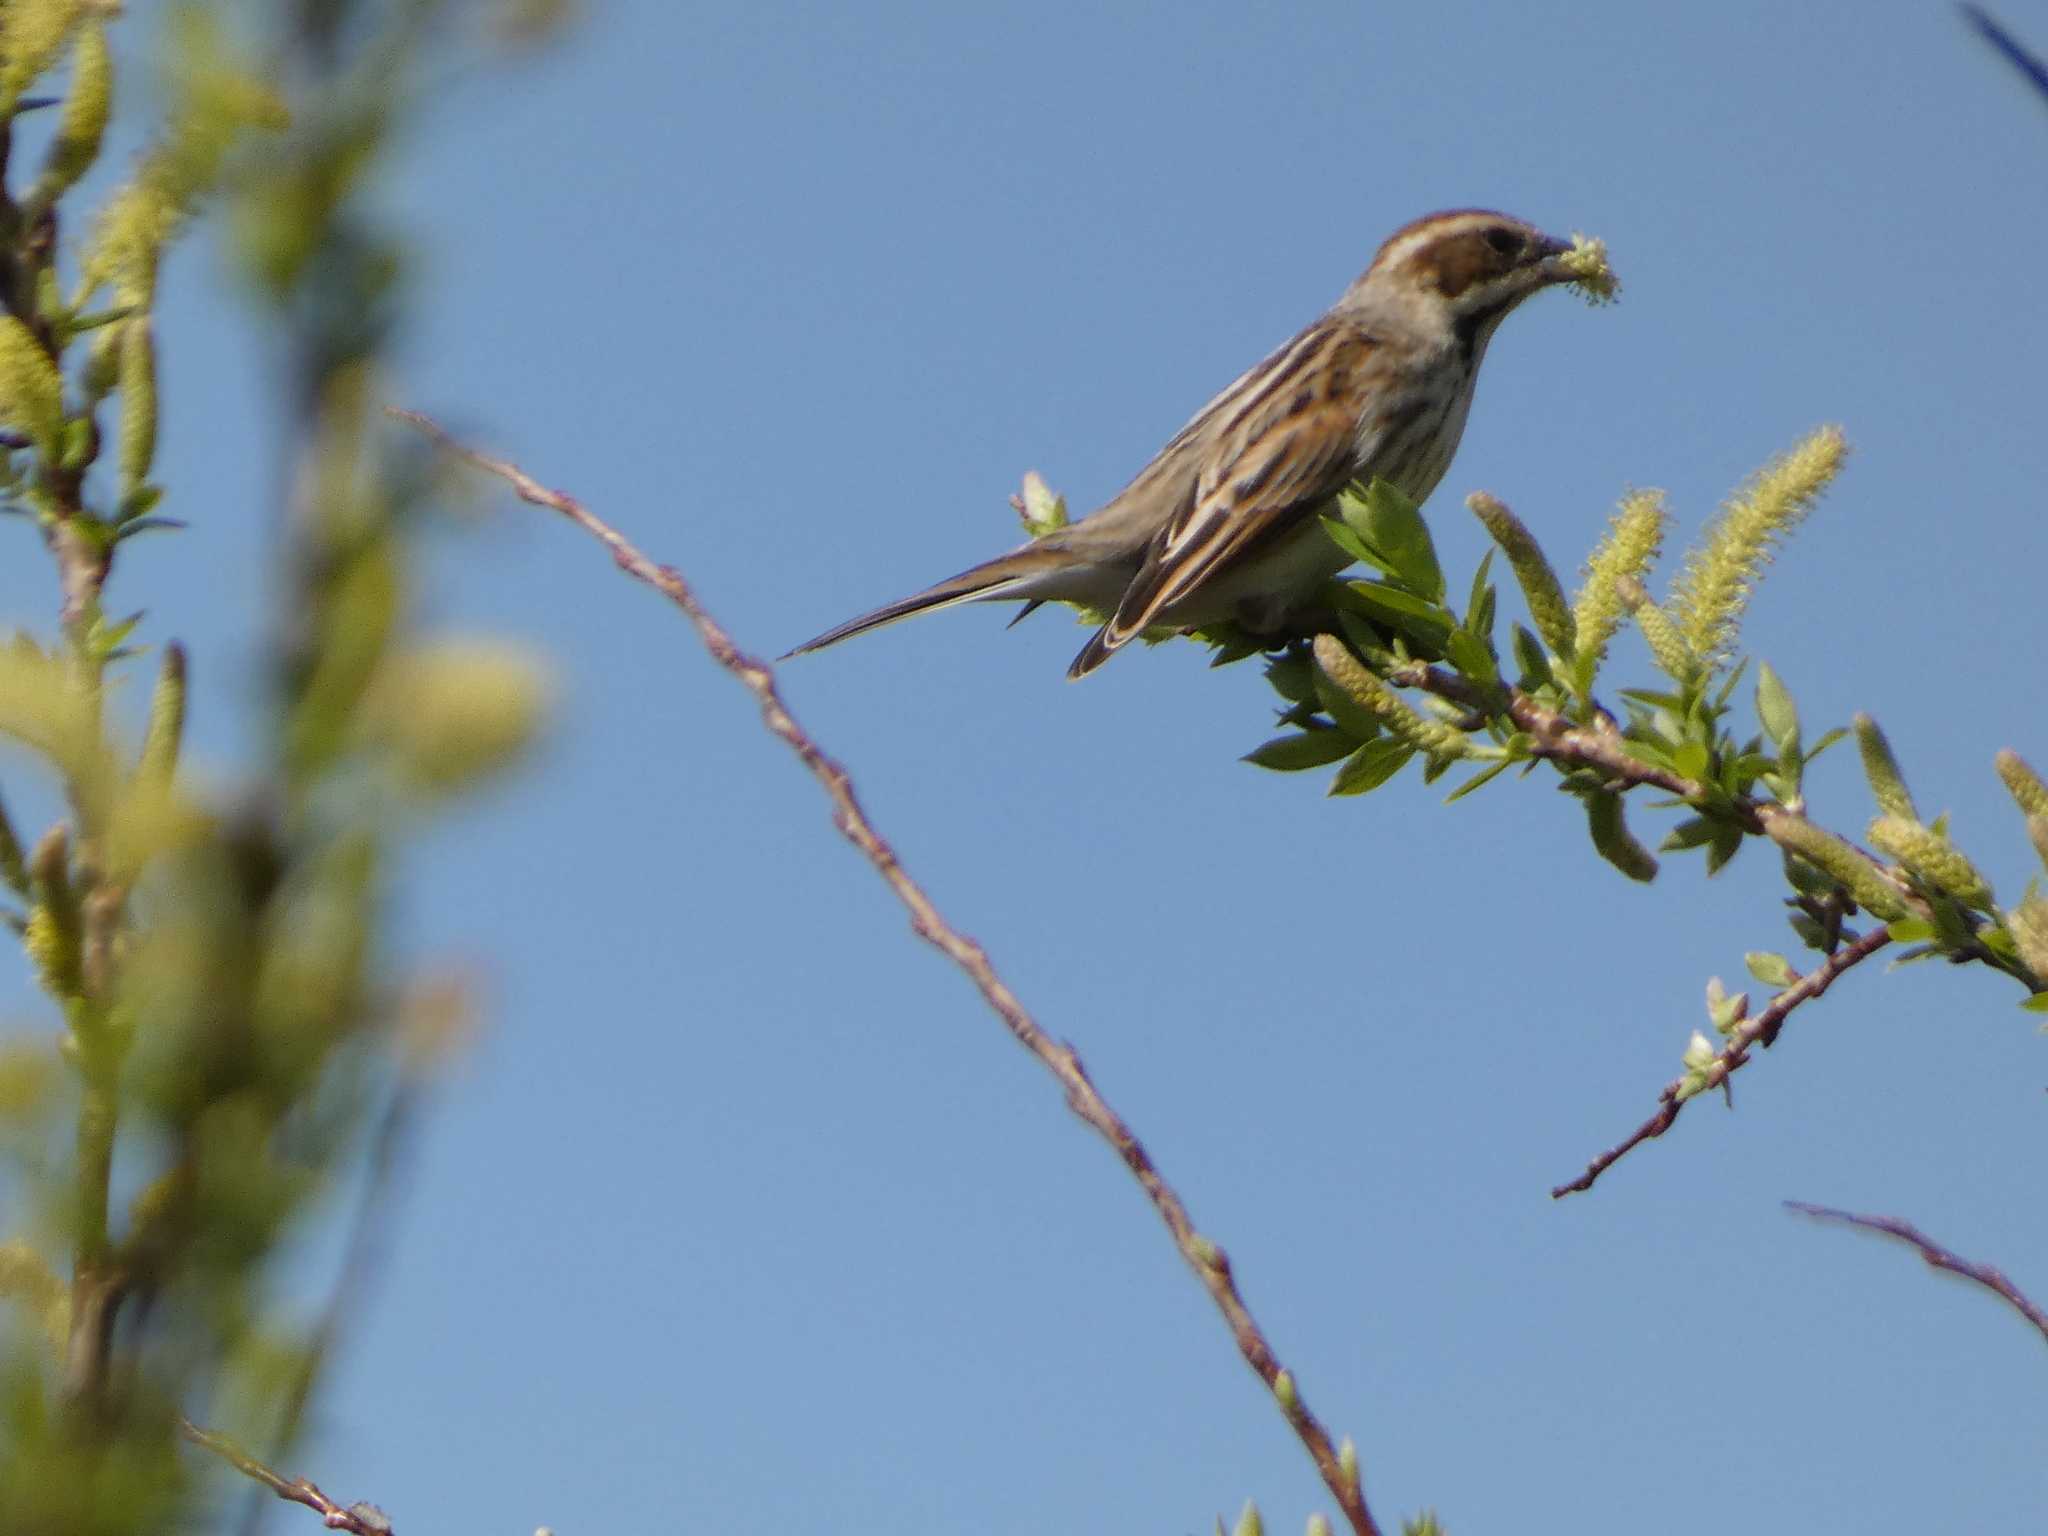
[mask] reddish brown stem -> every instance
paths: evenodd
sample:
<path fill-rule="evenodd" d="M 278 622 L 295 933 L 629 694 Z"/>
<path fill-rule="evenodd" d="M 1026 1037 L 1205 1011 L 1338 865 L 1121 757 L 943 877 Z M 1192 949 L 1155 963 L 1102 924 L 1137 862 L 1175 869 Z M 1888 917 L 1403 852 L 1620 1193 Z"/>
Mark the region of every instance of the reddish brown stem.
<path fill-rule="evenodd" d="M 562 514 L 605 545 L 620 568 L 660 592 L 686 615 L 715 661 L 754 695 L 765 727 L 792 750 L 817 779 L 832 806 L 834 826 L 866 857 L 910 915 L 911 929 L 962 969 L 1012 1036 L 1060 1082 L 1070 1109 L 1110 1144 L 1146 1193 L 1177 1247 L 1226 1320 L 1242 1356 L 1275 1395 L 1356 1536 L 1379 1536 L 1358 1481 L 1346 1475 L 1336 1447 L 1283 1368 L 1235 1285 L 1230 1262 L 1220 1249 L 1198 1232 L 1181 1198 L 1164 1178 L 1139 1139 L 1094 1086 L 1072 1046 L 1048 1036 L 998 974 L 981 944 L 951 926 L 868 818 L 845 767 L 827 755 L 788 710 L 769 664 L 739 649 L 674 567 L 656 564 L 574 498 L 539 484 L 515 465 L 461 444 L 432 419 L 416 412 L 392 409 L 391 416 L 416 428 L 445 451 L 507 482 L 521 499 Z"/>
<path fill-rule="evenodd" d="M 1820 1220 L 1853 1226 L 1896 1239 L 1915 1248 L 1930 1267 L 1953 1273 L 1978 1285 L 2003 1299 L 2048 1340 L 2048 1315 L 1997 1268 L 1964 1259 L 1921 1233 L 1915 1226 L 1899 1218 L 1860 1214 L 1796 1201 L 1786 1201 L 1787 1209 Z"/>
<path fill-rule="evenodd" d="M 1674 1124 L 1686 1100 L 1719 1086 L 1750 1059 L 1752 1048 L 1773 1044 L 1786 1017 L 1797 1007 L 1822 995 L 1837 977 L 1891 942 L 1888 930 L 1881 925 L 1858 937 L 1849 937 L 1813 971 L 1799 978 L 1776 994 L 1762 1012 L 1745 1022 L 1728 1040 L 1699 1079 L 1690 1074 L 1673 1081 L 1661 1091 L 1658 1110 L 1618 1144 L 1595 1157 L 1579 1177 L 1551 1189 L 1553 1199 L 1588 1190 L 1605 1171 L 1636 1146 L 1660 1136 Z"/>
<path fill-rule="evenodd" d="M 303 1505 L 321 1514 L 325 1527 L 357 1536 L 393 1536 L 393 1528 L 388 1518 L 376 1506 L 364 1503 L 342 1507 L 306 1478 L 288 1478 L 259 1462 L 226 1436 L 205 1430 L 181 1417 L 177 1424 L 184 1438 L 222 1458 L 244 1475 L 266 1487 L 281 1499 Z"/>

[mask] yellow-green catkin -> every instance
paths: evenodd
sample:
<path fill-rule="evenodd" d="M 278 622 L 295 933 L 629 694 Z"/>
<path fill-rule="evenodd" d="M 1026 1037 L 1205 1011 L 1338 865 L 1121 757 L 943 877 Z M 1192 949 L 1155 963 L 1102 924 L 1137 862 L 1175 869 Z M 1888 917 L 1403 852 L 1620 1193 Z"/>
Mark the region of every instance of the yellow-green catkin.
<path fill-rule="evenodd" d="M 1661 490 L 1645 490 L 1630 492 L 1621 502 L 1608 531 L 1589 559 L 1585 580 L 1573 604 L 1573 623 L 1578 661 L 1578 681 L 1582 692 L 1587 690 L 1625 611 L 1619 584 L 1625 580 L 1642 580 L 1659 554 L 1670 518 Z"/>
<path fill-rule="evenodd" d="M 1720 664 L 1730 653 L 1754 586 L 1777 546 L 1797 527 L 1844 464 L 1848 449 L 1841 429 L 1827 425 L 1763 469 L 1749 484 L 1730 498 L 1689 557 L 1672 593 L 1672 608 L 1694 652 L 1709 666 Z"/>
<path fill-rule="evenodd" d="M 12 1300 L 34 1317 L 53 1344 L 62 1344 L 66 1333 L 59 1325 L 68 1318 L 68 1289 L 46 1260 L 25 1242 L 18 1240 L 0 1241 L 0 1299 Z"/>
<path fill-rule="evenodd" d="M 1053 490 L 1036 470 L 1024 474 L 1020 494 L 1011 499 L 1026 533 L 1034 539 L 1041 538 L 1066 526 L 1069 520 L 1065 498 Z"/>
<path fill-rule="evenodd" d="M 1682 686 L 1689 686 L 1697 679 L 1700 669 L 1699 660 L 1685 637 L 1663 608 L 1652 600 L 1640 582 L 1631 577 L 1617 583 L 1623 604 L 1632 615 L 1660 669 Z"/>
<path fill-rule="evenodd" d="M 2026 901 L 2006 915 L 2006 925 L 2022 960 L 2043 987 L 2048 987 L 2048 900 L 2036 897 Z"/>
<path fill-rule="evenodd" d="M 2022 812 L 2029 817 L 2048 815 L 2048 785 L 2016 752 L 2005 748 L 1996 755 L 1995 766 L 1998 774 Z"/>
<path fill-rule="evenodd" d="M 28 88 L 58 61 L 84 9 L 84 0 L 9 0 L 0 13 L 0 63 L 0 113 L 12 113 Z"/>
<path fill-rule="evenodd" d="M 1913 819 L 1895 814 L 1874 818 L 1867 833 L 1872 844 L 1902 862 L 1946 894 L 1970 907 L 1985 907 L 1991 903 L 1991 890 L 1979 872 L 1946 838 Z"/>
<path fill-rule="evenodd" d="M 1632 834 L 1627 827 L 1621 794 L 1610 791 L 1597 791 L 1586 796 L 1589 829 L 1594 846 L 1603 858 L 1630 879 L 1645 883 L 1652 881 L 1658 872 L 1658 861 Z"/>
<path fill-rule="evenodd" d="M 1471 745 L 1467 734 L 1443 722 L 1429 719 L 1414 711 L 1381 679 L 1360 663 L 1340 639 L 1325 633 L 1313 641 L 1314 656 L 1326 675 L 1355 703 L 1381 720 L 1390 734 L 1429 755 L 1459 758 L 1470 755 Z"/>
<path fill-rule="evenodd" d="M 1620 290 L 1620 282 L 1609 262 L 1604 241 L 1575 232 L 1571 248 L 1560 260 L 1560 266 L 1571 275 L 1572 286 L 1591 304 L 1596 306 L 1615 302 Z"/>
<path fill-rule="evenodd" d="M 1897 921 L 1910 915 L 1911 908 L 1902 894 L 1868 858 L 1850 844 L 1800 816 L 1780 816 L 1773 819 L 1769 828 L 1774 839 L 1832 877 L 1866 910 L 1886 921 Z"/>
<path fill-rule="evenodd" d="M 187 656 L 183 646 L 174 642 L 167 646 L 151 701 L 146 733 L 138 761 L 137 775 L 146 783 L 167 788 L 176 774 L 185 719 L 187 687 Z"/>
<path fill-rule="evenodd" d="M 58 370 L 28 327 L 12 315 L 0 317 L 0 417 L 28 434 L 47 457 L 55 459 L 62 439 L 63 419 L 62 382 Z"/>
<path fill-rule="evenodd" d="M 113 86 L 113 66 L 104 22 L 90 17 L 79 30 L 73 50 L 72 76 L 56 132 L 46 156 L 43 170 L 30 199 L 45 209 L 74 184 L 97 159 L 111 110 Z"/>
<path fill-rule="evenodd" d="M 157 376 L 153 326 L 144 313 L 122 323 L 119 362 L 120 417 L 118 454 L 121 496 L 126 499 L 143 489 L 156 451 L 158 424 Z"/>
<path fill-rule="evenodd" d="M 1526 525 L 1504 503 L 1483 492 L 1468 496 L 1467 506 L 1482 523 L 1505 556 L 1521 588 L 1537 633 L 1557 656 L 1568 662 L 1575 652 L 1575 621 L 1555 571 Z"/>
<path fill-rule="evenodd" d="M 39 840 L 28 862 L 34 902 L 29 916 L 23 942 L 46 990 L 54 997 L 66 999 L 78 997 L 82 990 L 82 918 L 77 893 L 70 879 L 70 844 L 65 827 L 54 827 Z"/>
<path fill-rule="evenodd" d="M 1868 714 L 1858 712 L 1852 721 L 1862 763 L 1875 800 L 1886 816 L 1918 821 L 1918 815 L 1896 759 L 1882 730 Z"/>

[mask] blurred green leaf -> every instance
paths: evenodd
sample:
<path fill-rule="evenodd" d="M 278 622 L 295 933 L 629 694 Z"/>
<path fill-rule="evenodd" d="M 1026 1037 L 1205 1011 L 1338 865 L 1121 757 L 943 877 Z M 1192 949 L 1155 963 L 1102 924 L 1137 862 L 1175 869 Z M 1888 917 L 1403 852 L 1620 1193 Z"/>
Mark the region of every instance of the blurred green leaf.
<path fill-rule="evenodd" d="M 1480 684 L 1490 686 L 1498 680 L 1497 664 L 1490 647 L 1468 630 L 1461 627 L 1451 631 L 1445 642 L 1445 656 L 1461 674 Z"/>
<path fill-rule="evenodd" d="M 1454 803 L 1487 784 L 1513 766 L 1512 760 L 1503 760 L 1477 773 L 1455 789 L 1445 799 L 1446 804 Z"/>
<path fill-rule="evenodd" d="M 1357 741 L 1342 731 L 1324 728 L 1274 738 L 1244 756 L 1243 761 L 1272 770 L 1284 772 L 1300 771 L 1322 766 L 1349 755 L 1358 745 Z"/>
<path fill-rule="evenodd" d="M 1364 607 L 1375 620 L 1388 624 L 1419 641 L 1434 655 L 1443 655 L 1454 627 L 1454 620 L 1438 603 L 1423 599 L 1401 588 L 1380 582 L 1355 581 L 1346 584 L 1344 590 L 1351 600 Z"/>
<path fill-rule="evenodd" d="M 1369 792 L 1391 779 L 1414 754 L 1415 748 L 1397 738 L 1382 737 L 1364 744 L 1348 759 L 1333 778 L 1328 793 L 1332 796 L 1354 795 Z"/>
<path fill-rule="evenodd" d="M 1555 678 L 1548 656 L 1541 642 L 1523 625 L 1515 624 L 1512 634 L 1513 649 L 1520 675 L 1518 684 L 1524 691 L 1532 693 L 1554 684 Z"/>

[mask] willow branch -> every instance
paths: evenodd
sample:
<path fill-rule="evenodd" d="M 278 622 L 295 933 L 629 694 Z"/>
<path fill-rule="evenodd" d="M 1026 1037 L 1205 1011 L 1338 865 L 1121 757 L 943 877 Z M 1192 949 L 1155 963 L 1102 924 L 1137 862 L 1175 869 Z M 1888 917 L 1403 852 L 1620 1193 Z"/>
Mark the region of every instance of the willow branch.
<path fill-rule="evenodd" d="M 1633 756 L 1624 737 L 1605 713 L 1597 711 L 1591 724 L 1581 724 L 1514 687 L 1483 688 L 1443 668 L 1410 662 L 1387 671 L 1389 681 L 1431 694 L 1490 718 L 1504 718 L 1529 738 L 1532 755 L 1567 767 L 1594 770 L 1619 789 L 1658 788 L 1700 808 L 1714 808 L 1748 834 L 1764 837 L 1798 855 L 1815 828 L 1801 809 L 1782 803 L 1733 794 Z M 1868 933 L 1839 945 L 1816 969 L 1780 991 L 1760 1014 L 1736 1031 L 1702 1073 L 1687 1073 L 1662 1089 L 1657 1110 L 1622 1141 L 1593 1159 L 1579 1177 L 1551 1189 L 1553 1199 L 1588 1190 L 1611 1165 L 1638 1145 L 1663 1135 L 1675 1122 L 1686 1099 L 1722 1085 L 1750 1059 L 1753 1048 L 1772 1046 L 1789 1013 L 1824 993 L 1837 977 L 1890 942 L 1887 927 L 1881 922 Z M 1832 838 L 1858 858 L 1895 893 L 1901 906 L 1918 915 L 1932 916 L 1926 902 L 1892 868 L 1846 839 Z"/>
<path fill-rule="evenodd" d="M 1787 1209 L 1816 1219 L 1856 1227 L 1896 1239 L 1916 1249 L 1928 1266 L 1955 1274 L 1986 1289 L 2003 1299 L 2048 1339 L 2048 1314 L 1997 1268 L 1968 1261 L 1924 1235 L 1917 1228 L 1902 1219 L 1860 1214 L 1798 1201 L 1786 1201 Z"/>
<path fill-rule="evenodd" d="M 523 501 L 560 513 L 606 546 L 619 568 L 657 590 L 684 613 L 716 663 L 752 693 L 766 728 L 794 752 L 826 792 L 838 831 L 866 858 L 908 912 L 912 930 L 963 971 L 1008 1031 L 1062 1085 L 1069 1108 L 1110 1145 L 1141 1186 L 1179 1251 L 1220 1310 L 1247 1365 L 1266 1383 L 1357 1536 L 1379 1536 L 1358 1480 L 1348 1473 L 1326 1430 L 1303 1401 L 1291 1372 L 1285 1371 L 1239 1292 L 1226 1254 L 1197 1230 L 1187 1209 L 1132 1130 L 1095 1088 L 1073 1046 L 1048 1036 L 996 971 L 982 945 L 951 926 L 868 817 L 845 768 L 823 751 L 787 708 L 769 664 L 739 648 L 674 567 L 657 564 L 571 496 L 546 488 L 513 464 L 465 446 L 429 417 L 413 411 L 393 410 L 389 414 L 421 431 L 442 450 L 507 482 Z"/>
<path fill-rule="evenodd" d="M 1815 969 L 1778 992 L 1761 1012 L 1733 1033 L 1713 1060 L 1700 1073 L 1689 1073 L 1666 1085 L 1660 1094 L 1658 1109 L 1621 1142 L 1594 1158 L 1579 1177 L 1551 1189 L 1553 1199 L 1588 1190 L 1607 1169 L 1638 1145 L 1663 1135 L 1676 1121 L 1685 1101 L 1725 1084 L 1730 1076 L 1750 1059 L 1752 1048 L 1771 1046 L 1791 1011 L 1825 993 L 1836 978 L 1891 942 L 1888 929 L 1880 924 L 1858 938 L 1848 938 Z"/>
<path fill-rule="evenodd" d="M 217 1455 L 246 1476 L 265 1487 L 281 1499 L 306 1506 L 322 1516 L 325 1527 L 357 1536 L 393 1536 L 393 1528 L 387 1516 L 373 1504 L 359 1503 L 345 1507 L 336 1503 L 307 1478 L 288 1478 L 255 1459 L 227 1436 L 203 1429 L 181 1416 L 178 1421 L 179 1432 L 189 1441 Z"/>

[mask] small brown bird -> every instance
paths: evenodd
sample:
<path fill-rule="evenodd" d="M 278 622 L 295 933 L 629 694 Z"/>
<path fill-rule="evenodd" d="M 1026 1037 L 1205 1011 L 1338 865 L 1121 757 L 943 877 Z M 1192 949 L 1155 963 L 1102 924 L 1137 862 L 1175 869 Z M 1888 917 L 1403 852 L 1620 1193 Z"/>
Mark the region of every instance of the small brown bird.
<path fill-rule="evenodd" d="M 1087 518 L 830 630 L 788 653 L 798 655 L 914 614 L 975 600 L 1077 601 L 1113 615 L 1078 654 L 1067 675 L 1083 677 L 1150 626 L 1194 627 L 1230 619 L 1259 634 L 1280 632 L 1352 558 L 1325 535 L 1319 520 L 1349 483 L 1383 478 L 1419 505 L 1442 479 L 1459 444 L 1486 346 L 1504 316 L 1539 289 L 1581 279 L 1562 259 L 1573 247 L 1513 217 L 1477 209 L 1429 215 L 1397 231 L 1327 313 L 1230 385 L 1198 413 L 1119 494 Z"/>

